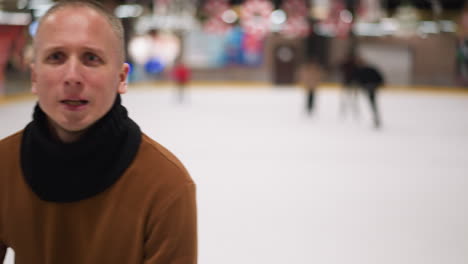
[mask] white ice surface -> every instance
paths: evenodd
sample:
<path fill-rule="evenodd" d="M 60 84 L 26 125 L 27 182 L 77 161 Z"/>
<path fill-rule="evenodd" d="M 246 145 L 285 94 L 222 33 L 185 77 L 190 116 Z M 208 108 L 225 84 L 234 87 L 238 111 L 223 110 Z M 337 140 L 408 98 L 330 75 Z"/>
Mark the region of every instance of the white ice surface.
<path fill-rule="evenodd" d="M 223 87 L 189 90 L 185 102 L 180 105 L 174 90 L 147 87 L 132 90 L 123 97 L 123 103 L 129 110 L 130 116 L 141 125 L 142 130 L 176 154 L 186 166 L 197 184 L 199 224 L 199 264 L 208 264 L 464 264 L 468 263 L 468 96 L 382 91 L 379 97 L 384 128 L 377 131 L 372 128 L 367 102 L 360 97 L 360 117 L 356 120 L 349 115 L 345 120 L 338 115 L 339 94 L 337 90 L 320 90 L 317 95 L 317 111 L 313 117 L 308 117 L 304 110 L 305 96 L 301 90 L 289 88 L 256 88 L 252 89 Z M 0 105 L 0 139 L 23 127 L 31 118 L 32 100 Z M 13 263 L 13 253 L 9 251 L 5 264 Z"/>

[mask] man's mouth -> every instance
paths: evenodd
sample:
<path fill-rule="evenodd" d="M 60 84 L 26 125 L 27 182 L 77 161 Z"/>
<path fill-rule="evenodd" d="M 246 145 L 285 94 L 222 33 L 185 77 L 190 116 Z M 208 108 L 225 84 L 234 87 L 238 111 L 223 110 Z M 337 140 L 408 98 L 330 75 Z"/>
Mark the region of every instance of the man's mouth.
<path fill-rule="evenodd" d="M 62 100 L 61 103 L 71 106 L 79 106 L 87 104 L 89 102 L 86 100 Z"/>

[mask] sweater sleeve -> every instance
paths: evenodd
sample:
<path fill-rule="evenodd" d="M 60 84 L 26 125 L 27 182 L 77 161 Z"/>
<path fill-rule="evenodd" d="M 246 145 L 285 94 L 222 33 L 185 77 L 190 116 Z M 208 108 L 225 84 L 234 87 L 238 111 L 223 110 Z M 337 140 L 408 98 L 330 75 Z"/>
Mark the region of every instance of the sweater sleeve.
<path fill-rule="evenodd" d="M 160 263 L 175 264 L 197 264 L 197 223 L 196 200 L 195 183 L 190 183 L 183 188 L 177 195 L 175 199 L 164 212 L 162 215 L 149 215 L 147 231 L 144 248 L 144 264 L 156 264 Z"/>

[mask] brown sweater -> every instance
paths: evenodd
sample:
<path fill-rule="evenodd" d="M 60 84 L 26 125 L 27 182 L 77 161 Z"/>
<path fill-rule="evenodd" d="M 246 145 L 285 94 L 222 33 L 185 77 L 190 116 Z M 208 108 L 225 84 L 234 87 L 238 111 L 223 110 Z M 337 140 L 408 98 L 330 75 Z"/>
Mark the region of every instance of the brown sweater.
<path fill-rule="evenodd" d="M 39 199 L 26 183 L 22 174 L 20 163 L 20 147 L 23 130 L 0 142 L 0 262 L 3 261 L 6 247 L 10 247 L 15 251 L 15 264 L 139 264 L 197 264 L 197 234 L 195 184 L 179 160 L 167 150 L 144 134 L 136 158 L 121 178 L 105 191 L 90 198 L 75 202 L 63 203 L 47 202 Z"/>

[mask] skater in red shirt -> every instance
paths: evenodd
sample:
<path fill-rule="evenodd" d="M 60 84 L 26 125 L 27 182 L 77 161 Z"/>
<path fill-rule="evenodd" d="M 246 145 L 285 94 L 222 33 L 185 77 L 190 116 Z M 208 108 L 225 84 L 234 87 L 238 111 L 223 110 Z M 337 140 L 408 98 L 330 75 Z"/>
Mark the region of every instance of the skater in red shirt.
<path fill-rule="evenodd" d="M 172 77 L 173 79 L 176 83 L 178 91 L 179 97 L 179 101 L 182 102 L 184 98 L 184 91 L 187 84 L 190 81 L 191 73 L 190 69 L 183 63 L 181 59 L 177 59 L 172 70 Z"/>

